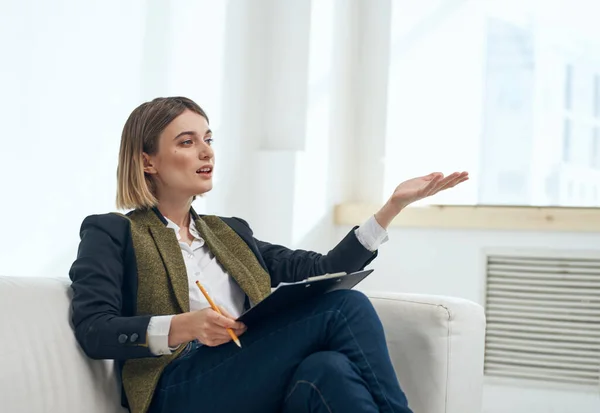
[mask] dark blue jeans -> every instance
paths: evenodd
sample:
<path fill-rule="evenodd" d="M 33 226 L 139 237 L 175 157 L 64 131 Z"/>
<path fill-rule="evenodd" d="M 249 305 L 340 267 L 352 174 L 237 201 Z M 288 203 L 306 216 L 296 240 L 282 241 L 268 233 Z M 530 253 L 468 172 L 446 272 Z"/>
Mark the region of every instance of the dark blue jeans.
<path fill-rule="evenodd" d="M 200 346 L 189 344 L 184 353 L 167 367 L 160 380 L 151 409 L 152 413 L 164 412 L 177 413 L 293 413 L 297 412 L 360 413 L 379 412 L 410 413 L 405 395 L 401 389 L 391 363 L 381 322 L 368 298 L 362 293 L 350 290 L 331 292 L 292 309 L 247 330 L 241 337 L 242 349 L 231 343 L 216 347 Z"/>

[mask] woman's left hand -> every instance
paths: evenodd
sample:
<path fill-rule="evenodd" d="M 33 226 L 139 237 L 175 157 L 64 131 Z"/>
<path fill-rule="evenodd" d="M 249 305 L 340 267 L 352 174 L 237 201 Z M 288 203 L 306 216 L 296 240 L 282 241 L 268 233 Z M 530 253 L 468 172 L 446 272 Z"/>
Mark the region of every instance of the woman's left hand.
<path fill-rule="evenodd" d="M 428 175 L 410 179 L 401 183 L 397 186 L 389 200 L 375 216 L 376 219 L 383 228 L 387 228 L 395 216 L 403 209 L 407 206 L 417 201 L 433 195 L 439 192 L 453 187 L 469 179 L 468 172 L 455 172 L 445 177 L 443 173 L 435 172 Z"/>

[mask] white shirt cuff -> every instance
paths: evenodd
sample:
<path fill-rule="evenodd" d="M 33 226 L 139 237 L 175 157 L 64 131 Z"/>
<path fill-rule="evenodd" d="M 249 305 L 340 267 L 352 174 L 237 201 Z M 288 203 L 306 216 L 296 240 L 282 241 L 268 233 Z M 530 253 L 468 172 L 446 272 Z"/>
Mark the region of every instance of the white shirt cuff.
<path fill-rule="evenodd" d="M 365 223 L 355 230 L 355 233 L 358 240 L 367 250 L 374 252 L 385 242 L 389 240 L 387 231 L 378 223 L 374 216 L 371 216 Z"/>
<path fill-rule="evenodd" d="M 148 336 L 148 345 L 151 353 L 158 356 L 171 354 L 177 348 L 169 348 L 168 341 L 170 328 L 173 315 L 168 315 L 164 316 L 155 316 L 151 317 L 147 330 Z"/>

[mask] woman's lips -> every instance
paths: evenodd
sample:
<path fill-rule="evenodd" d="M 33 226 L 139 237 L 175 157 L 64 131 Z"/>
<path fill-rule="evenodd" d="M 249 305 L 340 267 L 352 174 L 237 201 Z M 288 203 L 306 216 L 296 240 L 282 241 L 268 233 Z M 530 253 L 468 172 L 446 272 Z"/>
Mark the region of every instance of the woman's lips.
<path fill-rule="evenodd" d="M 206 166 L 208 167 L 203 167 L 196 170 L 196 173 L 200 176 L 204 178 L 208 178 L 212 177 L 213 167 L 211 166 Z"/>

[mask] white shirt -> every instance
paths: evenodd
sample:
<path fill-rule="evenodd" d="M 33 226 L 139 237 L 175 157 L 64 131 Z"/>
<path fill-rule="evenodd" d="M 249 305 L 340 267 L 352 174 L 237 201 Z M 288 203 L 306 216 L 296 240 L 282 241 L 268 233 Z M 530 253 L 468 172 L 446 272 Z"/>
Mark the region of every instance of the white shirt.
<path fill-rule="evenodd" d="M 232 316 L 237 318 L 242 313 L 245 299 L 245 294 L 232 277 L 225 270 L 209 250 L 205 242 L 197 231 L 194 220 L 190 220 L 190 233 L 194 238 L 191 245 L 181 241 L 180 227 L 166 217 L 167 227 L 173 229 L 179 242 L 187 272 L 190 311 L 195 311 L 211 307 L 195 283 L 198 279 L 216 304 L 225 308 Z M 150 351 L 156 355 L 171 354 L 172 349 L 168 345 L 168 336 L 173 315 L 151 317 L 148 327 L 148 343 Z M 372 215 L 368 220 L 355 231 L 358 240 L 368 251 L 376 251 L 380 245 L 388 239 L 387 232 L 378 223 Z"/>

